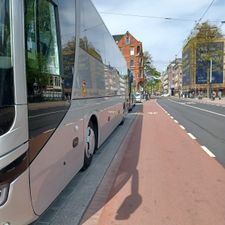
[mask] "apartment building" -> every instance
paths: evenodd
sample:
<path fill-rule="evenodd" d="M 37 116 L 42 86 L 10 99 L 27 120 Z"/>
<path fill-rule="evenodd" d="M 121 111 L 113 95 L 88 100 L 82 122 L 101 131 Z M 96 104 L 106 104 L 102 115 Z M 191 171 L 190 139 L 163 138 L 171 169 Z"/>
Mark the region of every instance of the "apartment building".
<path fill-rule="evenodd" d="M 138 41 L 134 36 L 127 31 L 125 34 L 117 35 L 113 35 L 113 37 L 116 43 L 120 49 L 127 63 L 128 69 L 129 67 L 130 72 L 133 76 L 134 81 L 133 84 L 135 91 L 142 91 L 143 89 L 144 75 L 143 54 L 142 42 Z"/>

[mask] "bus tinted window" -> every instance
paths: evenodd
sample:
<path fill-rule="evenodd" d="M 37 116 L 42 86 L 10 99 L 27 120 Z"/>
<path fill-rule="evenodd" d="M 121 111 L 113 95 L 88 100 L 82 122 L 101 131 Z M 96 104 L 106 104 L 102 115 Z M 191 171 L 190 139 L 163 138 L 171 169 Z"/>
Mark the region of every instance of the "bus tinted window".
<path fill-rule="evenodd" d="M 76 43 L 75 28 L 75 1 L 67 0 L 60 0 L 59 3 L 59 17 L 61 33 L 62 52 L 63 56 L 63 76 L 64 92 L 65 96 L 67 99 L 71 99 L 72 86 L 73 82 L 74 67 L 75 55 L 75 47 Z"/>
<path fill-rule="evenodd" d="M 1 135 L 8 131 L 12 124 L 14 117 L 14 92 L 13 75 L 13 71 L 11 51 L 11 35 L 10 28 L 11 30 L 10 23 L 10 1 L 6 0 L 0 0 L 0 135 Z"/>
<path fill-rule="evenodd" d="M 60 52 L 59 48 L 60 44 L 59 39 L 58 12 L 58 8 L 52 1 L 44 0 L 25 0 L 25 26 L 26 48 L 26 64 L 27 82 L 28 104 L 30 146 L 31 160 L 36 156 L 60 123 L 64 117 L 69 107 L 70 103 L 65 96 L 63 85 L 63 81 L 60 64 Z"/>
<path fill-rule="evenodd" d="M 79 0 L 79 7 L 80 16 L 79 21 L 79 42 L 78 61 L 76 71 L 76 77 L 74 81 L 74 87 L 73 98 L 83 98 L 111 96 L 118 96 L 124 93 L 124 87 L 121 87 L 126 83 L 125 76 L 127 76 L 127 70 L 126 63 L 108 30 L 101 18 L 96 12 L 94 5 L 88 0 Z M 119 79 L 124 79 L 124 82 L 118 87 Z"/>
<path fill-rule="evenodd" d="M 26 1 L 26 32 L 27 68 L 28 76 L 27 82 L 28 88 L 29 102 L 33 102 L 58 98 L 62 98 L 62 91 L 59 64 L 58 42 L 57 41 L 56 24 L 54 8 L 54 5 L 45 0 L 41 0 L 37 1 L 33 0 L 34 1 Z"/>

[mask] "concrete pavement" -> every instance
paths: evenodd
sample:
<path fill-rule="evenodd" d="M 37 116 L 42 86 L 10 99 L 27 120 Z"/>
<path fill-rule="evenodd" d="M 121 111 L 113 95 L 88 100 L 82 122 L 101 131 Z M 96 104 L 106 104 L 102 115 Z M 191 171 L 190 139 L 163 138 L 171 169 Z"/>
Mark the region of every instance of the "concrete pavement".
<path fill-rule="evenodd" d="M 219 163 L 204 152 L 198 142 L 190 138 L 185 131 L 176 123 L 167 114 L 153 99 L 144 103 L 143 110 L 137 113 L 137 117 L 129 133 L 120 149 L 122 159 L 121 163 L 114 160 L 106 174 L 83 218 L 80 224 L 87 225 L 225 225 L 225 170 Z"/>

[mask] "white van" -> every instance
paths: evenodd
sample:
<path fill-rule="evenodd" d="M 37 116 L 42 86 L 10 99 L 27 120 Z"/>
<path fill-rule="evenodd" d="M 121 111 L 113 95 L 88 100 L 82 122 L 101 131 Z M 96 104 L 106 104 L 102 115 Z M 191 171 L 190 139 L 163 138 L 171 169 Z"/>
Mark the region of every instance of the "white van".
<path fill-rule="evenodd" d="M 142 102 L 142 98 L 140 93 L 136 93 L 135 95 L 135 99 L 137 103 L 140 102 L 138 103 Z"/>

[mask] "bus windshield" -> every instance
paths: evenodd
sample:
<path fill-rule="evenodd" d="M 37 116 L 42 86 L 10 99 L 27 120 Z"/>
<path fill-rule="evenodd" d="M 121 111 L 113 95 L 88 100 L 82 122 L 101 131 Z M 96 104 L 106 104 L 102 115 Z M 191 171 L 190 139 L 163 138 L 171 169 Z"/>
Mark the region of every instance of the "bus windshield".
<path fill-rule="evenodd" d="M 11 49 L 11 33 L 10 28 L 11 30 L 10 21 L 10 2 L 12 1 L 6 0 L 0 0 L 0 135 L 1 135 L 8 131 L 12 124 L 14 117 L 14 96 L 13 73 L 12 58 Z"/>

